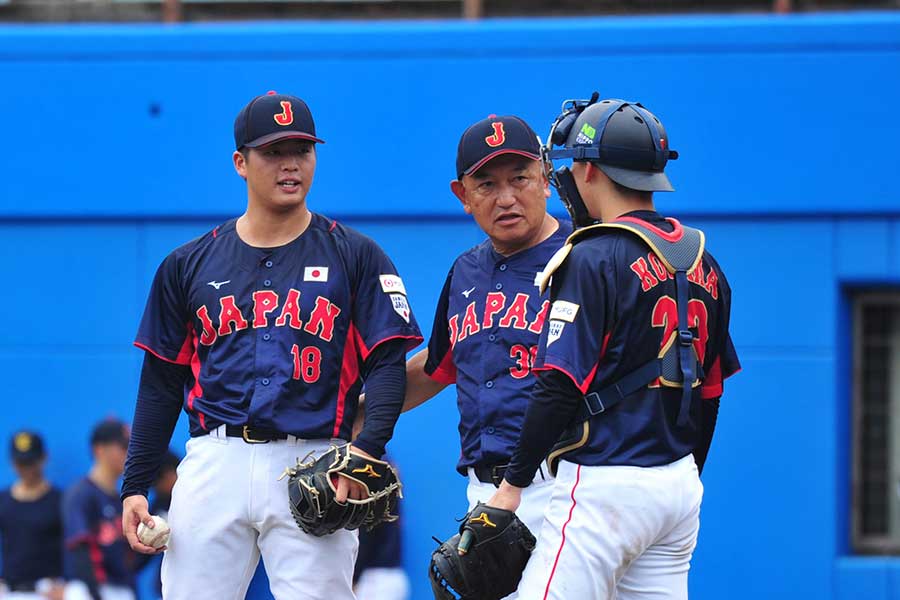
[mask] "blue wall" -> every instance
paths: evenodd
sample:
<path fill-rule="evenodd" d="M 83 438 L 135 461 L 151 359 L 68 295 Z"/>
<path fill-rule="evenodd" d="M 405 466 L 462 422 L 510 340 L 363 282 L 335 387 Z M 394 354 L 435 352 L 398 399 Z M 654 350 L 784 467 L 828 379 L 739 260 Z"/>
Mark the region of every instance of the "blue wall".
<path fill-rule="evenodd" d="M 896 561 L 848 556 L 849 434 L 847 295 L 856 285 L 900 284 L 900 201 L 894 180 L 900 123 L 893 114 L 900 102 L 900 14 L 862 13 L 829 15 L 396 23 L 290 23 L 241 25 L 0 27 L 0 103 L 6 143 L 0 181 L 1 314 L 7 319 L 0 341 L 0 379 L 5 385 L 0 440 L 20 426 L 36 427 L 49 438 L 51 478 L 67 484 L 88 468 L 87 432 L 94 421 L 111 414 L 130 419 L 142 353 L 130 347 L 152 274 L 168 250 L 244 209 L 244 184 L 231 169 L 231 122 L 248 98 L 272 88 L 306 97 L 325 141 L 309 205 L 373 236 L 390 253 L 403 275 L 420 321 L 427 329 L 439 288 L 453 256 L 482 238 L 448 191 L 458 137 L 465 126 L 491 112 L 520 114 L 545 132 L 563 98 L 587 96 L 595 87 L 604 95 L 641 100 L 661 117 L 681 158 L 669 168 L 678 193 L 657 199 L 661 209 L 707 230 L 710 247 L 724 265 L 734 290 L 733 333 L 745 370 L 728 383 L 713 453 L 706 471 L 701 537 L 691 576 L 693 598 L 847 598 L 900 598 L 900 568 Z M 415 600 L 430 598 L 424 574 L 434 535 L 447 536 L 465 507 L 463 480 L 452 471 L 458 451 L 452 390 L 401 419 L 390 449 L 401 465 L 406 485 L 406 563 L 413 578 Z M 11 470 L 1 465 L 0 484 L 12 480 Z M 183 444 L 187 430 L 182 423 L 174 443 Z"/>

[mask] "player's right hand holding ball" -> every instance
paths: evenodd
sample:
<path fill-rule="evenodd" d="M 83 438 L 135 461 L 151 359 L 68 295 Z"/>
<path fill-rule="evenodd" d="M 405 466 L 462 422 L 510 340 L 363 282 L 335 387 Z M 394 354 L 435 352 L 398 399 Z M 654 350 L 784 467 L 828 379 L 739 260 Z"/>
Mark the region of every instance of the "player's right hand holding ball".
<path fill-rule="evenodd" d="M 143 554 L 157 554 L 162 552 L 166 549 L 165 545 L 155 548 L 141 542 L 138 533 L 138 526 L 142 524 L 151 530 L 157 527 L 153 517 L 149 512 L 148 502 L 145 496 L 138 495 L 126 497 L 123 503 L 123 532 L 132 549 Z"/>

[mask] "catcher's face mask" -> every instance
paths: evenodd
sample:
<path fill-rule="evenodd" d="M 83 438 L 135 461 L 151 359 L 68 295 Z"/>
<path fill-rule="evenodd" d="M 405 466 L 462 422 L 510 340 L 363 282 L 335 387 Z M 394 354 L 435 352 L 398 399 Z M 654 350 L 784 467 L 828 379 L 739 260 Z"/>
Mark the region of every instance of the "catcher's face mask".
<path fill-rule="evenodd" d="M 578 190 L 573 176 L 568 166 L 564 166 L 554 170 L 553 159 L 574 158 L 564 150 L 553 150 L 553 146 L 565 146 L 576 120 L 586 107 L 596 102 L 599 97 L 599 93 L 595 91 L 590 100 L 576 100 L 570 99 L 563 102 L 562 111 L 553 122 L 546 143 L 542 148 L 542 156 L 548 180 L 556 189 L 576 228 L 588 226 L 595 223 L 596 219 L 591 217 Z"/>
<path fill-rule="evenodd" d="M 598 102 L 599 94 L 595 91 L 589 100 L 566 100 L 562 106 L 562 111 L 553 124 L 546 144 L 542 149 L 548 179 L 556 188 L 576 227 L 582 227 L 593 224 L 596 220 L 590 216 L 568 167 L 554 169 L 552 161 L 562 159 L 592 162 L 614 181 L 628 188 L 643 191 L 669 191 L 673 189 L 663 171 L 668 160 L 678 158 L 677 152 L 669 150 L 665 131 L 657 118 L 638 103 L 612 99 Z"/>

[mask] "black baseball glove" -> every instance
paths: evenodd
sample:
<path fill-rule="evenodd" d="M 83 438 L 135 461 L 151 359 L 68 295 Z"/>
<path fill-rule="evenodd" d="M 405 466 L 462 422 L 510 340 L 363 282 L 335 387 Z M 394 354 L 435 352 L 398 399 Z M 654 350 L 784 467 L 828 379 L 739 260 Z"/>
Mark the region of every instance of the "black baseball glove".
<path fill-rule="evenodd" d="M 386 462 L 367 458 L 351 452 L 349 443 L 341 446 L 333 446 L 319 458 L 309 460 L 310 456 L 285 470 L 288 480 L 290 510 L 296 522 L 304 532 L 318 537 L 330 534 L 340 529 L 354 530 L 363 527 L 371 529 L 380 523 L 397 520 L 396 507 L 398 499 L 402 497 L 401 485 L 392 466 Z M 368 493 L 367 498 L 361 500 L 349 499 L 342 505 L 335 500 L 338 477 L 345 477 L 364 485 Z"/>
<path fill-rule="evenodd" d="M 435 600 L 499 600 L 515 591 L 536 542 L 535 538 L 526 526 L 513 512 L 478 503 L 472 511 L 466 515 L 460 527 L 460 532 L 442 544 L 432 555 L 429 573 Z"/>

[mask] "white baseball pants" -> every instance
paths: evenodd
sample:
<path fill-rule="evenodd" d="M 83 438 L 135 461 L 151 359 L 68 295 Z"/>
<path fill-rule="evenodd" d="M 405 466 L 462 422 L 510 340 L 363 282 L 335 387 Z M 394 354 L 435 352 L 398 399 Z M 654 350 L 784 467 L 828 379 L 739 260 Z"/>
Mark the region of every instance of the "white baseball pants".
<path fill-rule="evenodd" d="M 692 454 L 668 465 L 648 468 L 623 466 L 583 466 L 565 461 L 560 462 L 556 483 L 536 549 L 526 569 L 518 590 L 520 600 L 682 600 L 688 597 L 688 573 L 699 530 L 699 516 L 703 490 Z"/>
<path fill-rule="evenodd" d="M 162 564 L 162 588 L 164 600 L 198 600 L 208 598 L 220 600 L 243 600 L 261 555 L 265 563 L 271 591 L 277 600 L 355 600 L 351 586 L 358 545 L 356 532 L 342 530 L 324 537 L 307 536 L 295 523 L 290 512 L 286 479 L 278 480 L 284 469 L 314 450 L 317 455 L 328 449 L 329 440 L 300 440 L 293 438 L 261 444 L 249 444 L 238 438 L 226 437 L 222 427 L 208 435 L 189 439 L 185 459 L 179 464 L 168 521 L 172 532 Z"/>

